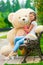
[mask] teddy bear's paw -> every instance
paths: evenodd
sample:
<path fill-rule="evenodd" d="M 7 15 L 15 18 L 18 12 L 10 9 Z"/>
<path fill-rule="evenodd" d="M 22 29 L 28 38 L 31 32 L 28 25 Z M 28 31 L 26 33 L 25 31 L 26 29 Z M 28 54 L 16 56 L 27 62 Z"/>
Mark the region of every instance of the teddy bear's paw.
<path fill-rule="evenodd" d="M 43 26 L 41 25 L 39 25 L 35 30 L 36 33 L 39 33 L 43 31 Z"/>
<path fill-rule="evenodd" d="M 1 54 L 5 56 L 6 56 L 10 53 L 12 49 L 10 45 L 7 45 L 3 46 L 0 50 L 0 54 Z"/>

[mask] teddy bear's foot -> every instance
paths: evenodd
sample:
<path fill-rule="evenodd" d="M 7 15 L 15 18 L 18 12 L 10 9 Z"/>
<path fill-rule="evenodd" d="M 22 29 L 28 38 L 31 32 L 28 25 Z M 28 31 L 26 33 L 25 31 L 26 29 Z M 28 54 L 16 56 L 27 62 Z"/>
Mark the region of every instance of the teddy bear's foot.
<path fill-rule="evenodd" d="M 5 57 L 4 60 L 10 60 L 10 58 L 9 57 Z"/>

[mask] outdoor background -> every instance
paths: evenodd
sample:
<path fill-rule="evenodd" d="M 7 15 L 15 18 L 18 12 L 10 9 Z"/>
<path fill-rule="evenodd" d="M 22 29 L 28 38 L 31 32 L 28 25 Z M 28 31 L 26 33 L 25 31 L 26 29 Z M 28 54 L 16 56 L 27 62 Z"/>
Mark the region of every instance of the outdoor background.
<path fill-rule="evenodd" d="M 5 28 L 11 28 L 12 26 L 10 22 L 9 24 L 8 17 L 9 13 L 14 12 L 22 8 L 32 8 L 34 11 L 35 9 L 35 11 L 37 14 L 37 21 L 40 22 L 38 23 L 43 25 L 43 0 L 0 0 L 0 29 Z"/>
<path fill-rule="evenodd" d="M 43 25 L 43 0 L 0 0 L 0 49 L 1 47 L 2 46 L 9 43 L 6 41 L 8 41 L 7 38 L 8 29 L 9 30 L 14 27 L 12 25 L 8 20 L 8 17 L 9 13 L 14 12 L 15 12 L 20 9 L 23 8 L 32 8 L 34 11 L 35 9 L 35 11 L 37 15 L 37 21 L 38 25 Z M 43 34 L 40 40 L 40 44 L 42 52 L 43 54 Z M 43 65 L 43 62 L 38 63 L 40 64 L 29 64 L 30 65 Z M 20 55 L 20 51 L 18 51 L 18 55 Z M 6 63 L 6 65 L 7 65 L 7 64 Z M 24 65 L 24 64 L 23 63 L 23 65 Z M 28 64 L 27 64 L 27 65 L 28 65 Z"/>
<path fill-rule="evenodd" d="M 8 17 L 9 13 L 14 12 L 15 12 L 20 9 L 23 8 L 30 8 L 34 10 L 36 12 L 37 16 L 37 21 L 38 25 L 43 25 L 43 0 L 0 0 L 0 39 L 7 39 L 7 34 L 9 30 L 13 28 L 12 24 L 8 21 Z M 41 42 L 41 47 L 43 47 L 43 36 L 42 36 L 41 40 L 40 44 Z M 43 52 L 43 49 L 42 50 Z"/>

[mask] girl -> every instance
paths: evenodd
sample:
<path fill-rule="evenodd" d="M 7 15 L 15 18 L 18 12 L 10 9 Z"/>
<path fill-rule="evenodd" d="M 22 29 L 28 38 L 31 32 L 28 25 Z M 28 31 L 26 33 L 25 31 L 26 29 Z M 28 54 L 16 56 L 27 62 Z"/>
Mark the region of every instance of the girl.
<path fill-rule="evenodd" d="M 25 31 L 27 35 L 31 33 L 34 34 L 35 34 L 35 28 L 37 27 L 36 18 L 36 14 L 34 12 L 30 12 L 29 15 L 30 22 L 30 26 L 29 27 L 25 25 L 24 27 L 24 31 Z M 9 55 L 8 58 L 9 58 L 14 55 L 17 55 L 17 53 L 16 53 L 20 45 L 24 43 L 24 38 L 25 40 L 26 36 L 19 36 L 14 39 L 14 43 L 15 45 L 13 49 Z"/>

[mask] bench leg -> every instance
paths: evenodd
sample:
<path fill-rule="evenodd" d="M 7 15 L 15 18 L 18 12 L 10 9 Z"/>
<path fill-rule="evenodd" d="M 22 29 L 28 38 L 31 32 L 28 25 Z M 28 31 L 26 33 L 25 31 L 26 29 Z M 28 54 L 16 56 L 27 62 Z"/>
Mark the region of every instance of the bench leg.
<path fill-rule="evenodd" d="M 43 58 L 42 60 L 42 53 L 40 48 L 39 51 L 39 56 L 42 62 Z"/>
<path fill-rule="evenodd" d="M 26 59 L 30 54 L 31 50 L 28 50 L 26 54 L 25 55 L 24 59 L 23 59 L 22 63 L 26 63 Z"/>
<path fill-rule="evenodd" d="M 26 63 L 26 58 L 28 57 L 28 53 L 26 53 L 26 54 L 22 62 L 22 63 Z"/>
<path fill-rule="evenodd" d="M 40 46 L 38 46 L 37 51 L 39 56 L 42 62 L 43 58 L 42 60 L 42 54 Z"/>

